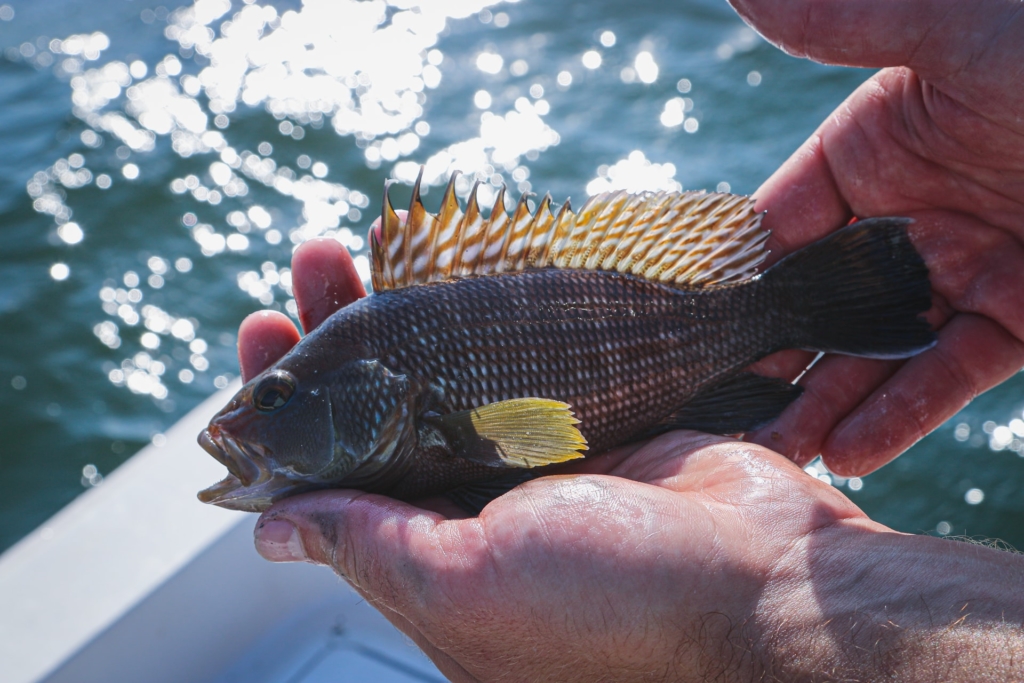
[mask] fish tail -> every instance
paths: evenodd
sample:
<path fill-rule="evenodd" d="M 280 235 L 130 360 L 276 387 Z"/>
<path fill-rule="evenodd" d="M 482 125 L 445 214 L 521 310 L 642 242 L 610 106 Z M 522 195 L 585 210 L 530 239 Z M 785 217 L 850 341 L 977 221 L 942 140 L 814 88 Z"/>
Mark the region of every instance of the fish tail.
<path fill-rule="evenodd" d="M 793 316 L 791 345 L 810 350 L 878 358 L 901 358 L 911 356 L 934 345 L 936 337 L 928 322 L 919 316 L 931 307 L 931 289 L 926 265 L 908 237 L 907 226 L 912 220 L 905 218 L 873 218 L 857 222 L 785 258 L 764 274 L 763 281 L 782 296 Z"/>

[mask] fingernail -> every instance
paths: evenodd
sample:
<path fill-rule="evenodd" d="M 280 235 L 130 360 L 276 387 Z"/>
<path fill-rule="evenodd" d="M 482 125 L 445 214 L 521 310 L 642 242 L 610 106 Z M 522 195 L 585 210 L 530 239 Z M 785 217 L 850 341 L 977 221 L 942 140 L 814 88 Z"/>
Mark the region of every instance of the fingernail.
<path fill-rule="evenodd" d="M 295 526 L 286 520 L 277 519 L 267 521 L 258 525 L 254 532 L 256 549 L 265 559 L 274 562 L 300 562 L 308 559 L 303 547 L 301 538 Z"/>

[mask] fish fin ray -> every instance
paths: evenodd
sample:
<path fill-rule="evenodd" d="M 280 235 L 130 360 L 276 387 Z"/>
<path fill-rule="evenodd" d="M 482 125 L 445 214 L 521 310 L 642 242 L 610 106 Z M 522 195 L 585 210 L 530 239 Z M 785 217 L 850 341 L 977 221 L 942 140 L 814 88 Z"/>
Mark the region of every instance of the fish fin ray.
<path fill-rule="evenodd" d="M 937 338 L 923 314 L 932 307 L 932 294 L 927 267 L 907 234 L 908 218 L 880 217 L 861 220 L 834 232 L 819 241 L 791 254 L 767 270 L 760 279 L 761 286 L 780 290 L 792 306 L 789 337 L 779 346 L 884 359 L 908 357 L 935 345 Z"/>
<path fill-rule="evenodd" d="M 451 442 L 456 456 L 493 467 L 527 468 L 540 467 L 583 457 L 581 451 L 587 449 L 586 440 L 575 425 L 579 423 L 566 403 L 542 398 L 521 398 L 502 401 L 434 418 Z"/>
<path fill-rule="evenodd" d="M 759 227 L 764 213 L 755 212 L 755 200 L 744 196 L 699 191 L 627 193 L 623 190 L 592 195 L 577 213 L 567 203 L 554 215 L 547 196 L 531 214 L 525 194 L 509 216 L 505 205 L 506 187 L 500 187 L 488 218 L 481 217 L 475 185 L 464 213 L 458 206 L 453 175 L 448 184 L 438 214 L 427 212 L 420 198 L 422 170 L 413 189 L 408 218 L 401 222 L 388 201 L 386 185 L 379 239 L 370 239 L 373 289 L 377 292 L 467 275 L 489 275 L 542 267 L 616 271 L 677 287 L 696 288 L 751 279 L 766 256 L 765 243 L 768 234 Z"/>
<path fill-rule="evenodd" d="M 420 278 L 426 281 L 441 281 L 451 277 L 455 264 L 460 238 L 460 224 L 464 217 L 455 193 L 455 183 L 459 174 L 457 171 L 452 173 L 442 199 L 441 208 L 436 217 L 437 226 L 431 238 L 432 246 L 427 268 Z"/>
<path fill-rule="evenodd" d="M 688 403 L 667 417 L 646 436 L 651 436 L 676 429 L 688 429 L 717 434 L 736 434 L 751 431 L 773 420 L 803 392 L 802 387 L 780 379 L 744 372 L 700 392 Z"/>

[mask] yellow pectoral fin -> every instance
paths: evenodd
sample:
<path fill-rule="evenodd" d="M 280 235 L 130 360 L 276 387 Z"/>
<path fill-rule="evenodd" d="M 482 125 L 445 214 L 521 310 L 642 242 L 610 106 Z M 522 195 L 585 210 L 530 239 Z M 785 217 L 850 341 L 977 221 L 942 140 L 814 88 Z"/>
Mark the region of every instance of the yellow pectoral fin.
<path fill-rule="evenodd" d="M 449 414 L 437 418 L 443 430 L 451 439 L 457 456 L 493 467 L 531 468 L 545 466 L 583 457 L 582 451 L 587 449 L 586 440 L 575 425 L 579 424 L 567 403 L 541 398 L 523 398 L 503 401 L 472 409 Z"/>

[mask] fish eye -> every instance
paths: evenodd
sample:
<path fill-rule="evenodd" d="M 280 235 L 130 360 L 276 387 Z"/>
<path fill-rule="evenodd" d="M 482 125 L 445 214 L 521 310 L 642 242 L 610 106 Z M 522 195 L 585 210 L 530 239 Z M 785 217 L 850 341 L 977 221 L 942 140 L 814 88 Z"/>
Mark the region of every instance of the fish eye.
<path fill-rule="evenodd" d="M 263 377 L 253 390 L 253 404 L 256 409 L 262 412 L 272 412 L 284 406 L 292 396 L 295 390 L 295 379 L 290 373 L 283 371 L 276 371 Z"/>

